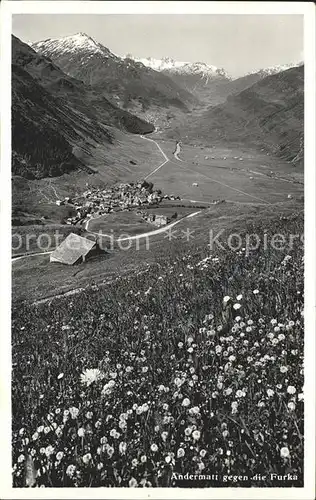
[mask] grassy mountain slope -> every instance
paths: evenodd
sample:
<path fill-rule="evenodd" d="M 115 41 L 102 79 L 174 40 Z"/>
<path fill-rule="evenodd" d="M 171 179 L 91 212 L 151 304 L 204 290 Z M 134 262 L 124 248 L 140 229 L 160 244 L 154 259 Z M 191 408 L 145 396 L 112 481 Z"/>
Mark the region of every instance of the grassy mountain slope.
<path fill-rule="evenodd" d="M 114 141 L 113 126 L 132 133 L 147 133 L 153 131 L 154 126 L 118 108 L 103 97 L 82 83 L 66 75 L 49 60 L 42 56 L 37 55 L 35 51 L 15 37 L 12 37 L 12 137 L 13 173 L 30 179 L 57 176 L 79 168 L 90 171 L 74 153 L 74 148 L 93 154 L 94 146 L 99 143 L 111 145 Z"/>

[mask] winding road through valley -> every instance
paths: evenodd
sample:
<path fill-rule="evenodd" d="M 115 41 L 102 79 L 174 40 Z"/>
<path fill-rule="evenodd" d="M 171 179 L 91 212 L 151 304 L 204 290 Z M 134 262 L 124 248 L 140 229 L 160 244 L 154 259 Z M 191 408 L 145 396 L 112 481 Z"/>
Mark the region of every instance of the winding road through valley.
<path fill-rule="evenodd" d="M 183 221 L 184 219 L 193 217 L 199 214 L 202 211 L 197 211 L 167 225 L 160 228 L 137 235 L 130 236 L 123 238 L 119 238 L 114 241 L 118 242 L 130 240 L 138 240 L 142 238 L 146 238 L 157 235 L 162 233 L 167 232 L 173 227 Z M 144 178 L 147 179 L 152 175 L 163 167 L 170 160 L 164 152 L 157 142 L 152 139 L 143 136 L 139 136 L 143 139 L 151 142 L 156 145 L 165 160 L 160 164 L 150 173 Z M 33 258 L 37 256 L 44 255 L 49 255 L 54 251 L 40 252 L 29 254 L 23 256 L 11 257 L 12 264 L 13 263 L 19 260 Z M 110 238 L 110 235 L 97 233 L 89 230 L 89 223 L 93 220 L 104 217 L 104 215 L 87 220 L 85 226 L 85 231 L 90 234 Z M 179 161 L 183 161 L 176 156 L 180 151 L 179 143 L 177 143 L 177 148 L 174 154 Z"/>

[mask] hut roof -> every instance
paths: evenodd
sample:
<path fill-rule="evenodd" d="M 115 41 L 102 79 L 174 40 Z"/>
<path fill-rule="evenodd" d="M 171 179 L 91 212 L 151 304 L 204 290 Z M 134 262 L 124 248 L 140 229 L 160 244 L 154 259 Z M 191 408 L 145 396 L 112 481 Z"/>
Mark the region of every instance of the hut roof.
<path fill-rule="evenodd" d="M 50 260 L 59 262 L 71 265 L 78 261 L 78 259 L 87 255 L 92 249 L 96 244 L 96 242 L 80 236 L 74 233 L 70 233 L 60 245 L 51 253 Z"/>

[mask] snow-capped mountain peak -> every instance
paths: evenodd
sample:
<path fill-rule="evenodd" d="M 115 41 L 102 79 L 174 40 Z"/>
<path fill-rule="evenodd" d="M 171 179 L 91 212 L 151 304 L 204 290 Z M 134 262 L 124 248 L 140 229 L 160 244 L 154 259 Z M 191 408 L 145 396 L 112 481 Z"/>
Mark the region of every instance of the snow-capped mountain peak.
<path fill-rule="evenodd" d="M 303 62 L 297 62 L 295 63 L 290 63 L 281 65 L 269 66 L 271 67 L 256 69 L 246 74 L 249 75 L 257 73 L 258 73 L 265 77 L 266 76 L 273 75 L 287 70 L 294 67 L 297 67 L 303 64 Z"/>
<path fill-rule="evenodd" d="M 175 74 L 191 74 L 199 76 L 207 80 L 209 79 L 220 78 L 220 77 L 229 79 L 229 77 L 225 70 L 221 68 L 201 62 L 196 62 L 192 63 L 187 61 L 176 61 L 169 57 L 165 57 L 161 59 L 156 59 L 151 57 L 145 58 L 138 58 L 131 55 L 125 56 L 125 57 L 141 63 L 157 71 L 163 71 Z"/>
<path fill-rule="evenodd" d="M 68 53 L 74 53 L 78 51 L 84 51 L 88 53 L 95 54 L 99 54 L 103 56 L 112 57 L 116 57 L 111 51 L 101 44 L 97 42 L 92 38 L 88 35 L 82 32 L 80 32 L 75 34 L 56 39 L 50 38 L 42 41 L 36 42 L 30 44 L 34 50 L 40 50 L 53 51 L 58 49 L 59 53 L 63 52 Z"/>

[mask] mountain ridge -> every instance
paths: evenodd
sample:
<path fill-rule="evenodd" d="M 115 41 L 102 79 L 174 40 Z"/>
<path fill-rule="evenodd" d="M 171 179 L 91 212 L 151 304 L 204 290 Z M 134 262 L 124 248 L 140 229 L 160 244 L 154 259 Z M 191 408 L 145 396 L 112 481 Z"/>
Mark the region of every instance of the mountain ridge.
<path fill-rule="evenodd" d="M 58 166 L 58 158 L 70 160 L 71 169 L 82 169 L 93 172 L 73 155 L 72 148 L 80 144 L 91 152 L 99 140 L 103 145 L 111 144 L 115 141 L 112 127 L 133 133 L 148 133 L 154 131 L 154 126 L 118 108 L 81 82 L 66 75 L 49 59 L 38 54 L 31 48 L 16 37 L 12 37 L 12 104 L 13 174 L 24 175 L 30 178 L 41 178 L 47 176 L 61 175 L 69 171 L 68 167 L 64 170 Z M 48 143 L 52 137 L 54 154 L 50 154 Z M 61 150 L 57 152 L 59 143 Z"/>
<path fill-rule="evenodd" d="M 303 165 L 304 107 L 304 66 L 295 66 L 285 71 L 262 78 L 251 86 L 236 94 L 228 96 L 225 102 L 210 108 L 201 115 L 187 127 L 180 127 L 176 130 L 169 132 L 169 137 L 187 137 L 189 141 L 209 143 L 214 144 L 218 143 L 243 144 L 258 148 L 262 148 L 268 152 L 301 166 Z"/>
<path fill-rule="evenodd" d="M 139 104 L 146 108 L 155 105 L 165 108 L 172 106 L 186 112 L 197 100 L 192 94 L 176 84 L 173 80 L 166 75 L 151 69 L 138 62 L 117 56 L 106 47 L 92 39 L 89 35 L 81 33 L 74 35 L 31 43 L 32 48 L 49 58 L 67 74 L 92 86 L 108 98 L 112 98 L 119 106 L 131 109 Z"/>

